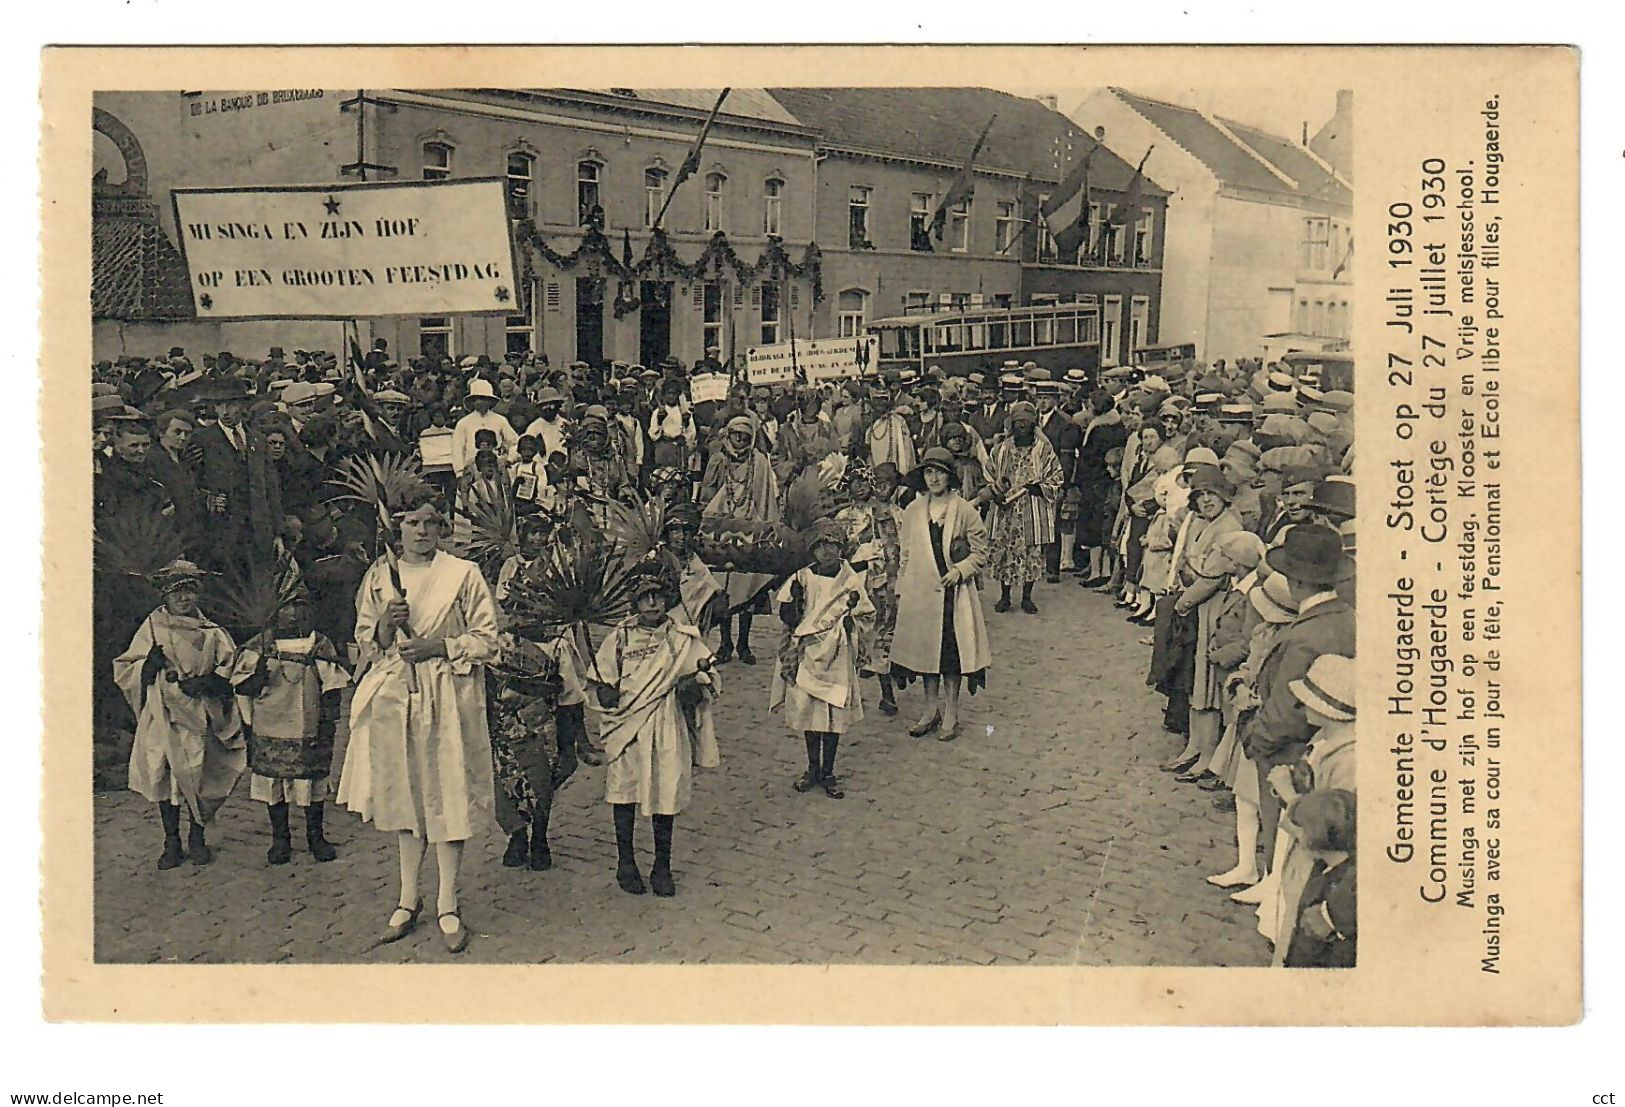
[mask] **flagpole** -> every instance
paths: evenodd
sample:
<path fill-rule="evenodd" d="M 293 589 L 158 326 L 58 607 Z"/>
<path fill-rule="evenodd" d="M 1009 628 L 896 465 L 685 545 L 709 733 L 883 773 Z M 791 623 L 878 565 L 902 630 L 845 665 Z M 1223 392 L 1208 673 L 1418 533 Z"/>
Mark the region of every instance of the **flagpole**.
<path fill-rule="evenodd" d="M 731 91 L 731 88 L 723 88 L 713 108 L 704 123 L 698 138 L 686 157 L 677 179 L 674 183 L 652 225 L 651 230 L 660 229 L 663 218 L 679 187 L 688 176 L 697 169 L 697 157 L 711 129 L 724 101 Z M 690 160 L 695 160 L 696 164 L 691 169 L 689 165 Z"/>

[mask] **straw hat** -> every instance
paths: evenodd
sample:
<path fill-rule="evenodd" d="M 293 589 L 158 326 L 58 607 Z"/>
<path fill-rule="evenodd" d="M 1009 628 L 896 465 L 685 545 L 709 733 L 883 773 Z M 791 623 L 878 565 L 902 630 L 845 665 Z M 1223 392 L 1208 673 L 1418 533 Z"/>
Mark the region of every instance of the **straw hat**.
<path fill-rule="evenodd" d="M 1315 659 L 1303 678 L 1289 682 L 1288 686 L 1296 698 L 1308 708 L 1323 716 L 1342 722 L 1351 722 L 1356 718 L 1354 696 L 1354 661 L 1346 656 L 1326 654 Z"/>
<path fill-rule="evenodd" d="M 1274 624 L 1285 624 L 1293 621 L 1297 614 L 1296 605 L 1292 599 L 1288 583 L 1284 577 L 1274 573 L 1249 591 L 1248 598 L 1254 609 L 1266 622 Z"/>

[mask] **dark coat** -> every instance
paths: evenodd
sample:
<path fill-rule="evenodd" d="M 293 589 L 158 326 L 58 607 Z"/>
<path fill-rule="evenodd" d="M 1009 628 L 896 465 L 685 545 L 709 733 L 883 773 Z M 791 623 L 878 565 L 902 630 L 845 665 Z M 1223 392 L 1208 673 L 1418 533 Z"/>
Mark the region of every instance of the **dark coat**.
<path fill-rule="evenodd" d="M 209 516 L 208 535 L 213 541 L 213 561 L 218 564 L 252 558 L 268 562 L 273 555 L 273 544 L 282 520 L 282 500 L 280 483 L 261 434 L 245 427 L 245 450 L 240 452 L 230 444 L 223 429 L 217 424 L 198 430 L 193 438 L 203 453 L 197 481 L 205 494 L 222 493 L 227 497 L 224 513 Z"/>
<path fill-rule="evenodd" d="M 198 482 L 196 468 L 184 454 L 178 461 L 159 445 L 148 451 L 147 466 L 149 473 L 163 488 L 169 500 L 174 505 L 173 520 L 185 551 L 195 558 L 203 538 L 205 523 L 205 506 Z"/>
<path fill-rule="evenodd" d="M 1262 705 L 1242 736 L 1247 755 L 1255 761 L 1271 765 L 1288 763 L 1296 758 L 1313 731 L 1302 704 L 1290 689 L 1290 683 L 1303 678 L 1314 660 L 1324 654 L 1355 656 L 1355 617 L 1353 609 L 1340 598 L 1319 603 L 1284 627 L 1277 635 L 1261 663 L 1256 685 Z"/>
<path fill-rule="evenodd" d="M 1323 904 L 1337 933 L 1325 941 L 1313 937 L 1298 920 L 1283 963 L 1287 968 L 1336 968 L 1353 967 L 1356 963 L 1357 921 L 1357 871 L 1354 857 L 1327 871 L 1323 862 L 1316 861 L 1297 906 L 1298 918 L 1305 912 Z"/>

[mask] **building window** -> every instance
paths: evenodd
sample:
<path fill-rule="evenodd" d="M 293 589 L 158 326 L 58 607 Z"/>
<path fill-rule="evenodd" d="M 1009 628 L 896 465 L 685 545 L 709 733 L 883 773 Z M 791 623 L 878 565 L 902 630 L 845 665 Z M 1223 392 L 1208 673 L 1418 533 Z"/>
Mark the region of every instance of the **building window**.
<path fill-rule="evenodd" d="M 930 219 L 932 211 L 932 194 L 916 192 L 911 194 L 910 223 L 910 245 L 912 250 L 922 252 L 930 252 L 932 248 L 930 240 Z"/>
<path fill-rule="evenodd" d="M 1318 217 L 1311 217 L 1304 220 L 1303 264 L 1306 269 L 1316 271 L 1328 268 L 1330 224 L 1329 219 Z"/>
<path fill-rule="evenodd" d="M 444 142 L 425 142 L 422 147 L 422 179 L 428 181 L 447 179 L 452 175 L 453 148 Z"/>
<path fill-rule="evenodd" d="M 1102 205 L 1098 203 L 1090 203 L 1088 214 L 1088 232 L 1086 240 L 1080 248 L 1079 264 L 1093 264 L 1099 252 L 1103 227 L 1103 212 Z"/>
<path fill-rule="evenodd" d="M 587 226 L 597 220 L 602 211 L 600 191 L 601 165 L 591 161 L 582 161 L 577 164 L 577 189 L 578 225 Z"/>
<path fill-rule="evenodd" d="M 426 317 L 419 320 L 419 348 L 420 356 L 436 359 L 453 357 L 452 332 L 450 317 Z"/>
<path fill-rule="evenodd" d="M 702 303 L 702 320 L 703 346 L 708 349 L 712 347 L 723 349 L 723 306 L 725 298 L 725 291 L 721 281 L 706 281 L 703 286 Z"/>
<path fill-rule="evenodd" d="M 837 308 L 837 337 L 856 337 L 863 334 L 866 319 L 868 294 L 860 289 L 848 289 L 839 293 Z"/>
<path fill-rule="evenodd" d="M 928 291 L 911 291 L 904 294 L 904 314 L 922 312 L 928 309 L 933 295 Z"/>
<path fill-rule="evenodd" d="M 869 214 L 869 205 L 873 189 L 865 186 L 850 186 L 849 191 L 849 249 L 873 249 L 874 245 L 870 239 Z"/>
<path fill-rule="evenodd" d="M 995 293 L 990 298 L 990 303 L 992 307 L 1002 310 L 1009 310 L 1012 306 L 1012 295 L 1009 293 Z"/>
<path fill-rule="evenodd" d="M 966 199 L 958 202 L 949 210 L 947 239 L 953 252 L 969 252 L 970 200 Z"/>
<path fill-rule="evenodd" d="M 505 317 L 505 352 L 509 354 L 524 354 L 535 350 L 533 321 L 527 313 Z M 533 294 L 526 302 L 534 304 Z"/>
<path fill-rule="evenodd" d="M 1141 266 L 1150 264 L 1152 260 L 1152 237 L 1154 212 L 1147 210 L 1141 214 L 1134 228 L 1132 265 Z"/>
<path fill-rule="evenodd" d="M 647 227 L 654 227 L 661 214 L 664 204 L 667 174 L 664 170 L 653 168 L 646 170 L 644 175 L 645 205 L 643 224 Z"/>
<path fill-rule="evenodd" d="M 764 345 L 777 344 L 780 340 L 780 331 L 782 320 L 781 288 L 777 281 L 765 281 L 760 284 L 761 302 L 761 314 L 760 343 Z"/>
<path fill-rule="evenodd" d="M 1150 302 L 1148 296 L 1133 296 L 1131 301 L 1129 347 L 1131 352 L 1150 344 L 1151 340 L 1149 329 L 1149 312 Z"/>
<path fill-rule="evenodd" d="M 512 152 L 507 157 L 506 190 L 508 210 L 510 219 L 521 220 L 529 218 L 531 213 L 529 199 L 531 192 L 535 159 L 529 154 L 521 152 Z"/>
<path fill-rule="evenodd" d="M 1044 205 L 1050 197 L 1050 193 L 1039 193 L 1038 198 L 1038 204 L 1035 217 L 1038 223 L 1038 248 L 1037 261 L 1042 262 L 1054 262 L 1057 258 L 1057 245 L 1047 221 L 1043 217 L 1041 213 Z"/>
<path fill-rule="evenodd" d="M 1014 238 L 1016 223 L 1016 203 L 1008 201 L 999 201 L 995 208 L 995 251 L 1001 255 L 1008 250 Z"/>
<path fill-rule="evenodd" d="M 1120 359 L 1120 344 L 1122 309 L 1122 296 L 1105 296 L 1101 330 L 1101 365 L 1107 367 L 1118 366 Z"/>
<path fill-rule="evenodd" d="M 706 232 L 715 232 L 724 230 L 724 189 L 726 178 L 722 173 L 711 173 L 705 177 L 705 211 L 704 228 Z"/>
<path fill-rule="evenodd" d="M 782 205 L 785 182 L 776 178 L 770 178 L 765 183 L 763 234 L 770 236 L 778 236 L 782 234 Z"/>

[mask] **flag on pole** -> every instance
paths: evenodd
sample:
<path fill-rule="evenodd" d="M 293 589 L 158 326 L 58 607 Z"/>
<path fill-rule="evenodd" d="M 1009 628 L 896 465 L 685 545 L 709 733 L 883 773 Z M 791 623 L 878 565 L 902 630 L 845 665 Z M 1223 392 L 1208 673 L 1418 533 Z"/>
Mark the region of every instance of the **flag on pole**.
<path fill-rule="evenodd" d="M 653 227 L 659 227 L 665 213 L 678 189 L 686 179 L 698 172 L 700 165 L 700 159 L 704 144 L 721 108 L 731 89 L 724 88 L 685 157 L 669 190 L 659 213 L 653 223 Z"/>
<path fill-rule="evenodd" d="M 1098 141 L 1078 162 L 1062 181 L 1056 190 L 1040 208 L 1040 215 L 1056 244 L 1059 258 L 1073 258 L 1088 235 L 1091 197 L 1090 167 L 1095 154 L 1101 148 Z"/>
<path fill-rule="evenodd" d="M 960 171 L 940 201 L 930 220 L 930 224 L 935 239 L 939 242 L 943 240 L 947 216 L 950 209 L 959 204 L 971 200 L 974 194 L 974 181 L 973 166 L 997 117 L 996 112 L 983 129 Z"/>
<path fill-rule="evenodd" d="M 1331 275 L 1332 279 L 1334 280 L 1341 276 L 1348 268 L 1352 262 L 1354 247 L 1354 243 L 1351 236 L 1349 243 L 1348 248 L 1344 256 L 1333 271 Z"/>
<path fill-rule="evenodd" d="M 1107 223 L 1117 226 L 1127 226 L 1137 222 L 1140 217 L 1143 200 L 1144 182 L 1144 166 L 1155 146 L 1150 146 L 1141 160 L 1125 192 L 1123 199 L 1117 205 Z"/>

